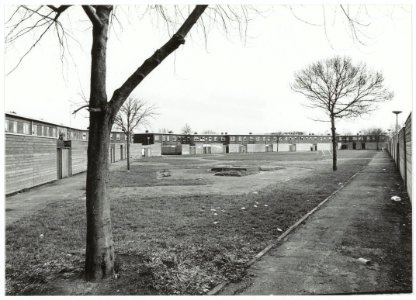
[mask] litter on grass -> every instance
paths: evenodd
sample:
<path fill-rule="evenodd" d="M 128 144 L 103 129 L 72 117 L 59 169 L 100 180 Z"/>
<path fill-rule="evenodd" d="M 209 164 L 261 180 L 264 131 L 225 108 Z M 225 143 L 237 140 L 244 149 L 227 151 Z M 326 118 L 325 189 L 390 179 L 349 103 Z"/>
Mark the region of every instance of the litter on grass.
<path fill-rule="evenodd" d="M 371 263 L 371 260 L 364 258 L 358 258 L 358 262 L 359 262 L 365 265 L 371 265 L 372 261 Z"/>
<path fill-rule="evenodd" d="M 391 199 L 392 201 L 399 202 L 401 201 L 401 198 L 398 196 L 392 196 Z"/>

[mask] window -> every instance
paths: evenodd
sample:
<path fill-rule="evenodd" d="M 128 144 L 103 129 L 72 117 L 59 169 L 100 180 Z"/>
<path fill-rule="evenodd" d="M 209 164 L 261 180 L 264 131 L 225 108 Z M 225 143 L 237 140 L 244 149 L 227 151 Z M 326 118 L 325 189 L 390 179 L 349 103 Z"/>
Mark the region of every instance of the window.
<path fill-rule="evenodd" d="M 231 136 L 230 138 L 231 139 L 229 140 L 234 142 L 236 140 L 235 136 Z"/>
<path fill-rule="evenodd" d="M 82 140 L 86 140 L 87 138 L 87 136 L 86 132 L 83 132 L 82 135 Z"/>
<path fill-rule="evenodd" d="M 243 139 L 245 142 L 247 139 L 247 137 L 244 136 Z"/>
<path fill-rule="evenodd" d="M 226 140 L 225 137 L 221 137 L 221 141 L 225 141 Z"/>
<path fill-rule="evenodd" d="M 176 136 L 172 136 L 172 141 L 175 142 L 176 140 Z"/>
<path fill-rule="evenodd" d="M 8 132 L 9 130 L 9 120 L 5 120 L 5 131 Z"/>
<path fill-rule="evenodd" d="M 116 135 L 116 140 L 120 140 L 120 135 L 118 132 Z M 83 135 L 83 140 L 84 138 L 84 133 Z"/>
<path fill-rule="evenodd" d="M 30 134 L 29 131 L 29 123 L 23 123 L 23 133 L 26 134 Z"/>
<path fill-rule="evenodd" d="M 218 141 L 218 137 L 214 137 L 214 141 Z"/>
<path fill-rule="evenodd" d="M 256 137 L 255 139 L 256 141 L 260 141 L 260 137 Z"/>
<path fill-rule="evenodd" d="M 44 126 L 43 129 L 43 136 L 48 136 L 49 127 L 48 126 Z"/>
<path fill-rule="evenodd" d="M 205 137 L 201 137 L 200 140 L 201 141 L 205 142 L 203 141 L 205 141 Z"/>
<path fill-rule="evenodd" d="M 238 141 L 242 141 L 242 137 L 240 135 L 238 138 Z"/>
<path fill-rule="evenodd" d="M 266 137 L 263 137 L 263 141 L 266 141 Z"/>
<path fill-rule="evenodd" d="M 155 141 L 159 141 L 160 140 L 160 136 L 158 135 L 154 135 L 154 139 Z"/>
<path fill-rule="evenodd" d="M 166 141 L 166 136 L 162 135 L 162 142 Z"/>
<path fill-rule="evenodd" d="M 168 141 L 170 141 L 170 136 L 166 136 L 166 141 L 170 142 Z"/>
<path fill-rule="evenodd" d="M 212 137 L 209 137 L 208 140 L 210 143 L 212 141 Z"/>
<path fill-rule="evenodd" d="M 194 137 L 194 141 L 199 141 L 199 138 L 198 137 Z"/>

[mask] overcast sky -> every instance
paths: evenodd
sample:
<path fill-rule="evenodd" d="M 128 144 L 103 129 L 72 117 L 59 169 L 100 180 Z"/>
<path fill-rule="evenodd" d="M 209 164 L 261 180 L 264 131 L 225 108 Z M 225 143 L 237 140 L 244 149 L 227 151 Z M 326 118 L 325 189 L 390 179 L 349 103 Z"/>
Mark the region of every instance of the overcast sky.
<path fill-rule="evenodd" d="M 305 107 L 306 101 L 302 96 L 293 92 L 290 88 L 294 73 L 315 61 L 336 55 L 349 56 L 356 62 L 365 62 L 373 70 L 382 71 L 385 77 L 385 85 L 395 93 L 394 100 L 379 105 L 379 109 L 369 115 L 358 119 L 338 121 L 337 130 L 341 133 L 356 133 L 364 128 L 374 127 L 391 128 L 395 121 L 392 110 L 403 110 L 399 120 L 403 122 L 412 109 L 411 6 L 396 6 L 368 5 L 366 16 L 362 10 L 363 21 L 372 23 L 361 28 L 366 36 L 361 35 L 365 45 L 353 40 L 340 12 L 334 13 L 335 6 L 326 6 L 324 15 L 322 5 L 292 6 L 293 10 L 281 5 L 274 5 L 261 16 L 257 16 L 249 23 L 246 42 L 241 40 L 236 29 L 227 34 L 219 28 L 214 27 L 209 30 L 206 48 L 201 30 L 193 29 L 191 38 L 172 55 L 168 58 L 135 89 L 132 95 L 158 107 L 159 115 L 150 122 L 149 130 L 154 131 L 164 128 L 179 133 L 186 122 L 197 132 L 208 130 L 240 134 L 284 131 L 329 132 L 329 123 L 315 122 L 309 118 L 325 118 L 323 114 L 316 110 Z M 62 16 L 62 22 L 69 30 L 69 47 L 66 51 L 64 62 L 60 61 L 60 49 L 54 31 L 49 32 L 14 72 L 5 77 L 5 110 L 78 128 L 88 127 L 87 111 L 74 116 L 70 113 L 83 103 L 82 93 L 88 98 L 91 41 L 90 24 L 80 7 L 71 7 Z M 144 12 L 141 8 L 118 7 L 117 11 L 118 19 L 122 26 L 115 22 L 108 41 L 108 65 L 107 88 L 109 97 L 139 65 L 167 40 L 168 35 L 164 24 L 149 16 L 139 19 L 138 12 Z M 9 71 L 29 45 L 31 36 L 5 51 L 5 70 Z M 10 10 L 6 9 L 6 19 Z"/>

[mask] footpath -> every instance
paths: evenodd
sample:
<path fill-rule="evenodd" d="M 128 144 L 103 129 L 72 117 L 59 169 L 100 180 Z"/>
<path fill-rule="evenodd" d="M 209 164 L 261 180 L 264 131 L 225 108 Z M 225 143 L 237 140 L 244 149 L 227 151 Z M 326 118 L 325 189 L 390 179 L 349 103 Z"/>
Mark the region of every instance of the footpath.
<path fill-rule="evenodd" d="M 84 172 L 79 174 L 29 189 L 29 190 L 6 197 L 5 198 L 5 214 L 6 226 L 32 213 L 45 207 L 47 204 L 71 198 L 85 200 L 86 172 Z M 125 160 L 119 161 L 110 165 L 110 170 L 126 167 L 126 162 Z"/>
<path fill-rule="evenodd" d="M 365 168 L 360 172 L 340 191 L 293 232 L 261 258 L 249 267 L 247 276 L 240 282 L 229 284 L 218 293 L 224 295 L 273 295 L 316 294 L 408 293 L 412 291 L 411 205 L 400 177 L 390 157 L 384 152 L 379 152 Z M 391 201 L 392 196 L 401 196 L 401 201 Z"/>

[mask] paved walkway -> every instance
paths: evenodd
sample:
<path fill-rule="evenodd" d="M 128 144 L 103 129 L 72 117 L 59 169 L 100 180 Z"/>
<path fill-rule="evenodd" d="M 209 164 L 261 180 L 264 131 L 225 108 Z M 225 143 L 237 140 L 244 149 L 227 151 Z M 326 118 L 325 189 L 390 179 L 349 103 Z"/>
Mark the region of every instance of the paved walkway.
<path fill-rule="evenodd" d="M 86 173 L 84 172 L 65 179 L 59 180 L 36 187 L 24 192 L 15 194 L 5 198 L 5 203 L 6 211 L 5 216 L 6 222 L 6 226 L 37 210 L 44 208 L 47 204 L 71 198 L 80 198 L 80 200 L 85 200 Z M 110 165 L 111 170 L 125 167 L 127 161 L 119 161 Z"/>
<path fill-rule="evenodd" d="M 282 242 L 249 268 L 248 275 L 241 282 L 228 285 L 219 293 L 225 295 L 237 294 L 250 295 L 321 294 L 380 293 L 411 292 L 411 206 L 404 192 L 403 183 L 387 153 L 379 152 L 367 167 L 302 225 Z M 402 202 L 393 202 L 390 198 L 395 195 L 403 196 Z M 372 261 L 369 265 L 359 262 L 359 257 Z"/>

